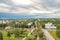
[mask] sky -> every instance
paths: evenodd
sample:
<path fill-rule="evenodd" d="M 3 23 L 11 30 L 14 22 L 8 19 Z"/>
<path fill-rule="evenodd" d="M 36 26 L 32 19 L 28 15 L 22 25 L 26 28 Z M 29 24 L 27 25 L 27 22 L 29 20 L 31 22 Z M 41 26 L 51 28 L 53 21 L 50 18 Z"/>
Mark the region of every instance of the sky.
<path fill-rule="evenodd" d="M 0 18 L 60 18 L 60 0 L 0 0 Z"/>

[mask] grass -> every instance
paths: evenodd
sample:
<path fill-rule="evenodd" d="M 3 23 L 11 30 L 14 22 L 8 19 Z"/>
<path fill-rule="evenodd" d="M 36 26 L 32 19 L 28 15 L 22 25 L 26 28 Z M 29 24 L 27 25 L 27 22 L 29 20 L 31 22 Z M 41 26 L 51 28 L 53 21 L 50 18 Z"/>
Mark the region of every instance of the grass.
<path fill-rule="evenodd" d="M 1 31 L 3 35 L 3 40 L 8 40 L 9 39 L 7 35 L 7 31 L 1 30 L 0 29 L 0 33 Z"/>
<path fill-rule="evenodd" d="M 56 31 L 52 30 L 48 30 L 48 32 L 56 39 L 54 40 L 59 40 L 59 39 L 56 34 Z"/>
<path fill-rule="evenodd" d="M 1 33 L 2 31 L 3 36 L 3 40 L 21 40 L 32 30 L 31 29 L 24 31 L 24 32 L 22 35 L 21 33 L 19 38 L 16 38 L 14 34 L 12 34 L 10 38 L 7 36 L 7 31 L 5 30 L 0 30 Z M 20 30 L 21 31 L 24 29 Z M 11 30 L 10 29 L 10 31 L 11 31 Z M 17 36 L 18 36 L 18 35 L 17 34 Z"/>
<path fill-rule="evenodd" d="M 7 32 L 3 30 L 0 30 L 1 33 L 2 31 L 3 36 L 3 40 L 8 40 L 9 38 L 7 36 Z"/>

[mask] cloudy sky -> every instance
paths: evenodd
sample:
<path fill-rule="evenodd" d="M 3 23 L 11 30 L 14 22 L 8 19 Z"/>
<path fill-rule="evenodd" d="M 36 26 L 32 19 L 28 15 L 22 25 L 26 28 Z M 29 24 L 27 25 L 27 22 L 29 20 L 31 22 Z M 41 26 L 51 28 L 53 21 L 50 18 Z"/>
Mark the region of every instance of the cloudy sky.
<path fill-rule="evenodd" d="M 30 18 L 60 18 L 60 0 L 0 0 L 0 18 L 5 18 L 3 17 L 7 18 L 9 17 L 13 18 L 11 17 L 20 18 L 24 18 L 24 17 L 28 18 L 32 17 Z"/>

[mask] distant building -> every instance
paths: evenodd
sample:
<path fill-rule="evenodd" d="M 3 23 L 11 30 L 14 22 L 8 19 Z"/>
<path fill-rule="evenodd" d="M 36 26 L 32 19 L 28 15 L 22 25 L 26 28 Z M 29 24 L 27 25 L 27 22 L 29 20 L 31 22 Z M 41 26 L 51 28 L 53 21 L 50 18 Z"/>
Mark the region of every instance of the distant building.
<path fill-rule="evenodd" d="M 3 24 L 9 23 L 9 21 L 7 20 L 0 20 L 0 24 L 4 23 Z"/>
<path fill-rule="evenodd" d="M 56 25 L 55 27 L 52 23 L 49 22 L 45 24 L 45 28 L 48 29 L 56 29 Z"/>

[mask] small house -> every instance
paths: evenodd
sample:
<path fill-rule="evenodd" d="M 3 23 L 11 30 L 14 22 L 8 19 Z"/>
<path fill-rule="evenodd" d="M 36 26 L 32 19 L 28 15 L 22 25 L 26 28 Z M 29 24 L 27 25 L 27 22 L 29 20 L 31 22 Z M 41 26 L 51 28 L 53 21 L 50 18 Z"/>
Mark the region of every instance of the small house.
<path fill-rule="evenodd" d="M 48 29 L 56 29 L 56 25 L 55 27 L 52 23 L 49 22 L 45 24 L 45 28 Z"/>

